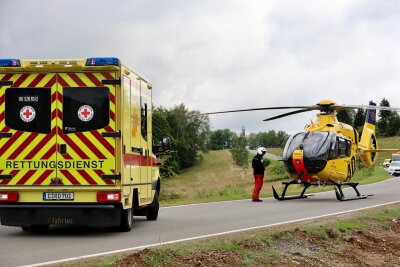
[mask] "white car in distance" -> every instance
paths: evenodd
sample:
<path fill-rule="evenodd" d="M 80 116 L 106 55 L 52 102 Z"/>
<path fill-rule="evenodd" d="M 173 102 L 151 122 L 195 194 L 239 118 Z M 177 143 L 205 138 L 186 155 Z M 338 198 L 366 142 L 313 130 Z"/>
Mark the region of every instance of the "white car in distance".
<path fill-rule="evenodd" d="M 388 169 L 387 168 L 389 174 L 395 176 L 400 176 L 400 161 L 392 161 L 389 166 Z"/>

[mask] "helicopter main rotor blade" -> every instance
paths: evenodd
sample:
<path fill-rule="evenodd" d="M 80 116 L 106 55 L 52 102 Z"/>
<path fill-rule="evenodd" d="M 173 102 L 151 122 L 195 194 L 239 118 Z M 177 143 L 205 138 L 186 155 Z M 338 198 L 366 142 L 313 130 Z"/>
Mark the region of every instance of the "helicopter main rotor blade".
<path fill-rule="evenodd" d="M 276 116 L 265 119 L 262 121 L 269 121 L 292 115 L 301 113 L 310 111 L 315 110 L 317 109 L 313 108 L 306 108 L 304 109 L 298 110 L 286 113 Z"/>
<path fill-rule="evenodd" d="M 268 121 L 296 114 L 310 111 L 314 110 L 318 110 L 322 112 L 330 112 L 342 110 L 356 109 L 373 110 L 381 110 L 396 111 L 400 111 L 399 107 L 374 106 L 372 105 L 339 105 L 333 104 L 335 105 L 327 104 L 329 105 L 324 105 L 302 106 L 286 106 L 268 107 L 258 108 L 244 109 L 232 110 L 212 112 L 208 112 L 200 115 L 205 115 L 220 114 L 229 113 L 244 112 L 251 111 L 274 110 L 294 109 L 298 109 L 298 110 L 286 113 L 273 117 L 265 119 L 264 121 Z"/>
<path fill-rule="evenodd" d="M 379 106 L 361 105 L 335 105 L 328 108 L 331 110 L 338 110 L 357 109 L 368 109 L 366 110 L 373 109 L 381 110 L 396 111 L 400 111 L 400 108 L 398 107 L 393 107 Z"/>
<path fill-rule="evenodd" d="M 243 112 L 252 111 L 271 110 L 290 109 L 303 109 L 318 110 L 322 109 L 318 106 L 314 105 L 315 106 L 288 106 L 270 107 L 259 108 L 245 109 L 232 110 L 224 111 L 212 112 L 208 112 L 201 115 L 206 115 L 219 114 L 226 113 Z"/>
<path fill-rule="evenodd" d="M 361 153 L 368 152 L 397 152 L 400 150 L 398 149 L 362 149 L 361 147 L 360 151 Z"/>

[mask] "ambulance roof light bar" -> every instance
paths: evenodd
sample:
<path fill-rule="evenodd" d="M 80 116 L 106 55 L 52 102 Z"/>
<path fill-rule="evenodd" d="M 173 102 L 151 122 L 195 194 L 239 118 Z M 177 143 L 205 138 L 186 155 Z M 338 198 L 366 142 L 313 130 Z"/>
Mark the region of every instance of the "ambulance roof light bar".
<path fill-rule="evenodd" d="M 118 58 L 110 57 L 104 57 L 100 58 L 88 58 L 86 62 L 86 66 L 103 66 L 112 65 L 119 66 L 119 62 Z"/>
<path fill-rule="evenodd" d="M 20 60 L 18 59 L 0 59 L 0 67 L 21 67 Z"/>

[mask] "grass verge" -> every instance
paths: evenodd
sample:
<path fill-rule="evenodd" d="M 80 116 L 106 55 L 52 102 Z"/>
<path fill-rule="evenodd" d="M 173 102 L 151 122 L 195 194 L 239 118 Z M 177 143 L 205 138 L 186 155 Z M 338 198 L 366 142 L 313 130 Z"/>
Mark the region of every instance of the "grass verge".
<path fill-rule="evenodd" d="M 206 266 L 299 266 L 303 265 L 310 266 L 336 266 L 345 264 L 347 266 L 361 266 L 367 263 L 371 266 L 391 266 L 397 262 L 400 255 L 398 248 L 400 244 L 400 205 L 396 204 L 380 208 L 350 214 L 346 214 L 312 221 L 307 221 L 300 224 L 270 228 L 227 236 L 153 248 L 119 256 L 106 257 L 99 260 L 93 259 L 84 263 L 89 266 Z"/>

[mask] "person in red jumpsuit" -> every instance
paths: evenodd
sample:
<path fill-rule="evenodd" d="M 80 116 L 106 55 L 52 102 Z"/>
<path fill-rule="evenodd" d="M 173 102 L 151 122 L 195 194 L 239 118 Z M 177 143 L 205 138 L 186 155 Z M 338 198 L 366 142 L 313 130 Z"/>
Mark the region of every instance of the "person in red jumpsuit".
<path fill-rule="evenodd" d="M 259 193 L 263 185 L 264 173 L 265 169 L 264 164 L 262 159 L 266 152 L 266 149 L 263 147 L 259 147 L 257 150 L 257 155 L 255 156 L 254 157 L 252 161 L 253 173 L 255 181 L 254 192 L 253 190 L 252 201 L 255 202 L 262 202 L 262 201 L 259 197 Z"/>

